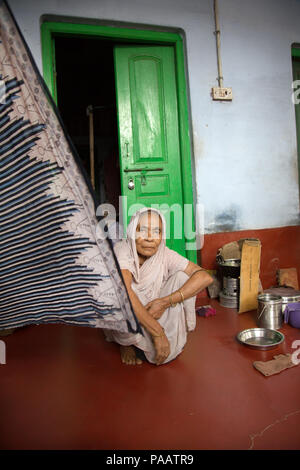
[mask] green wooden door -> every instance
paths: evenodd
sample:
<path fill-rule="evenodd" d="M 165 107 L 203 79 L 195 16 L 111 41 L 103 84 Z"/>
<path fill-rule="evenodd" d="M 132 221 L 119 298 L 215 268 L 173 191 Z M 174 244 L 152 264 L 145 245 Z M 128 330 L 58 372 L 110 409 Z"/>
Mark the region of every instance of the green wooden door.
<path fill-rule="evenodd" d="M 142 204 L 148 206 L 155 204 L 165 209 L 169 234 L 166 245 L 186 257 L 182 212 L 183 204 L 180 146 L 179 138 L 177 98 L 173 47 L 167 46 L 116 46 L 114 51 L 119 135 L 121 182 L 122 195 L 127 197 L 127 211 L 124 207 L 124 224 L 128 223 L 130 210 L 134 204 Z"/>
<path fill-rule="evenodd" d="M 299 92 L 295 95 L 297 96 L 297 100 L 295 104 L 296 120 L 297 135 L 298 151 L 298 173 L 299 189 L 300 187 L 300 103 L 296 103 L 299 101 Z M 293 59 L 293 77 L 294 81 L 298 79 L 300 84 L 300 57 L 298 57 Z"/>

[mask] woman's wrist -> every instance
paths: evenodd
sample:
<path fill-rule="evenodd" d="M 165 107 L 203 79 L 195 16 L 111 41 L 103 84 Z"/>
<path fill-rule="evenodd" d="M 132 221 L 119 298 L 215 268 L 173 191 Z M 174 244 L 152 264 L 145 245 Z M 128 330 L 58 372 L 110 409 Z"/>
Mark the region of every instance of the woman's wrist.
<path fill-rule="evenodd" d="M 153 339 L 156 338 L 163 337 L 165 334 L 164 328 L 162 327 L 161 327 L 159 332 L 157 332 L 151 333 L 151 335 Z"/>
<path fill-rule="evenodd" d="M 174 307 L 176 304 L 181 303 L 185 300 L 184 294 L 183 293 L 181 289 L 178 289 L 178 290 L 172 293 L 166 298 L 167 300 L 167 306 L 170 307 Z"/>
<path fill-rule="evenodd" d="M 163 305 L 164 309 L 166 309 L 170 307 L 170 296 L 165 296 L 167 297 L 163 297 L 160 299 Z"/>

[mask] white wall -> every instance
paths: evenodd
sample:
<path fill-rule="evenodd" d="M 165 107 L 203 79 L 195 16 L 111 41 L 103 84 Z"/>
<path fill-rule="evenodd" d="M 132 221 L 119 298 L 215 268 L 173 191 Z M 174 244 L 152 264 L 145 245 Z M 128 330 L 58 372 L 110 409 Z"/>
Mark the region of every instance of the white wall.
<path fill-rule="evenodd" d="M 291 43 L 300 41 L 300 0 L 219 0 L 221 39 L 221 53 L 223 68 L 224 86 L 232 86 L 234 99 L 231 103 L 213 102 L 210 95 L 211 87 L 217 85 L 217 68 L 214 29 L 213 0 L 84 0 L 7 0 L 41 71 L 40 16 L 47 14 L 116 21 L 182 28 L 186 35 L 188 69 L 194 149 L 194 166 L 198 197 L 205 207 L 205 233 L 233 230 L 268 228 L 299 224 L 299 200 L 296 136 L 294 106 L 291 99 L 292 89 Z"/>

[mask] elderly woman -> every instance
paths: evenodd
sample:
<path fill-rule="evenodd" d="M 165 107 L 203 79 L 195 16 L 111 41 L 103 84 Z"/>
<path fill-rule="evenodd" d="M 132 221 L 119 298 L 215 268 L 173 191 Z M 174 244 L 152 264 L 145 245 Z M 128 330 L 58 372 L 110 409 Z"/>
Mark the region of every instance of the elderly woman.
<path fill-rule="evenodd" d="M 212 282 L 212 278 L 206 271 L 166 246 L 166 225 L 164 217 L 160 211 L 153 209 L 145 208 L 138 211 L 131 219 L 127 229 L 127 238 L 116 244 L 114 248 L 133 309 L 142 327 L 143 334 L 121 333 L 114 331 L 105 331 L 106 340 L 117 342 L 120 346 L 121 358 L 123 363 L 133 365 L 142 363 L 140 350 L 149 362 L 159 365 L 171 361 L 181 353 L 187 341 L 187 333 L 195 328 L 196 323 L 195 306 L 196 295 Z"/>

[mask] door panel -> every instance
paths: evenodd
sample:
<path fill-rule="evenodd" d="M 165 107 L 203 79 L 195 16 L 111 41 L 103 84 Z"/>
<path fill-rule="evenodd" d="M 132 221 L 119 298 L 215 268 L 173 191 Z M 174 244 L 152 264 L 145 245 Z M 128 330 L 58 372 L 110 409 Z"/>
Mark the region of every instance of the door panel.
<path fill-rule="evenodd" d="M 143 162 L 143 163 L 166 160 L 166 138 L 164 126 L 165 118 L 164 100 L 163 91 L 162 62 L 154 57 L 146 57 L 142 56 L 129 58 L 130 84 L 130 93 L 132 98 L 131 105 L 132 110 L 133 138 L 133 153 L 136 163 Z"/>
<path fill-rule="evenodd" d="M 183 217 L 176 218 L 174 227 L 174 216 L 166 208 L 176 205 L 177 210 L 181 215 L 183 203 L 180 149 L 178 125 L 177 94 L 175 76 L 174 52 L 172 47 L 164 46 L 117 46 L 114 51 L 119 132 L 120 162 L 122 189 L 122 195 L 127 197 L 127 210 L 132 204 L 157 205 L 165 204 L 167 221 L 171 219 L 169 226 L 170 239 L 166 241 L 169 247 L 186 256 L 183 229 Z M 124 223 L 127 224 L 130 217 L 125 215 Z M 135 184 L 133 189 L 128 188 L 128 183 Z"/>
<path fill-rule="evenodd" d="M 170 193 L 170 184 L 168 175 L 162 175 L 160 176 L 154 175 L 152 176 L 147 176 L 147 184 L 142 184 L 143 182 L 142 178 L 138 176 L 136 178 L 136 196 L 138 199 L 144 197 L 148 197 L 152 198 L 153 194 L 157 196 L 168 196 Z"/>

